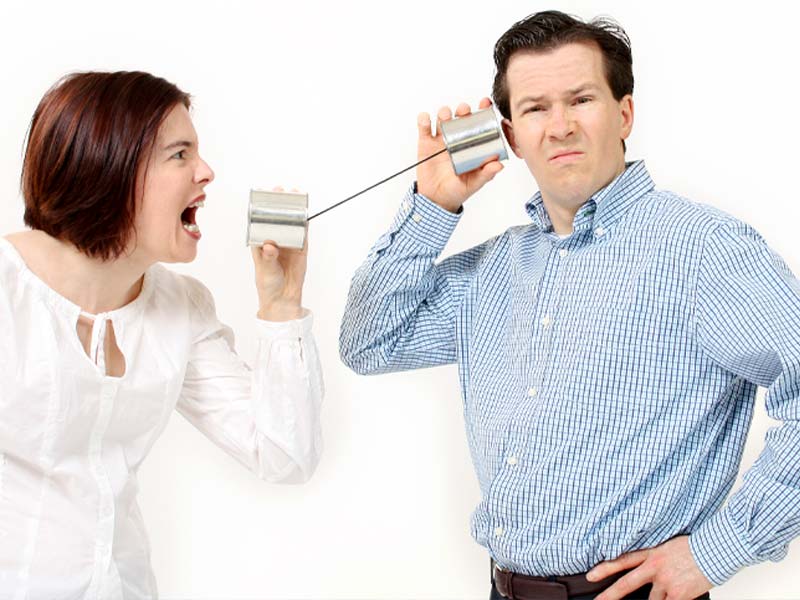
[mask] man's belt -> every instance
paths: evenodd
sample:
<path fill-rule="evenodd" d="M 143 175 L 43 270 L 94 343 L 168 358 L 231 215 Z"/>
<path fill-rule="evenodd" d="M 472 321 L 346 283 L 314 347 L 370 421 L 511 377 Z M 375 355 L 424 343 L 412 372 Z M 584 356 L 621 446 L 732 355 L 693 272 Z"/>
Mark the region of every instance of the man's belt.
<path fill-rule="evenodd" d="M 571 597 L 600 593 L 629 571 L 614 574 L 600 581 L 591 582 L 586 579 L 585 573 L 581 574 L 565 576 L 541 577 L 524 575 L 505 570 L 495 564 L 493 573 L 495 586 L 497 590 L 502 596 L 511 600 L 567 600 Z"/>

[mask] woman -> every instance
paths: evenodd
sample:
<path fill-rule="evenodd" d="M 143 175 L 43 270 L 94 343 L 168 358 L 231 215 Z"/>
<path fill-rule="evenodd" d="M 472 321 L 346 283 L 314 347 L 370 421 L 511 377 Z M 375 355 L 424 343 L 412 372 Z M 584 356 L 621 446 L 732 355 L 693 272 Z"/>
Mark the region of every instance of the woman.
<path fill-rule="evenodd" d="M 279 250 L 269 243 L 253 251 L 259 307 L 255 328 L 259 342 L 253 373 L 233 352 L 231 331 L 217 320 L 211 294 L 197 280 L 171 272 L 157 263 L 193 261 L 201 235 L 197 217 L 214 174 L 198 153 L 197 137 L 189 116 L 190 98 L 171 83 L 143 72 L 80 73 L 68 76 L 46 93 L 33 116 L 21 175 L 27 230 L 0 240 L 0 598 L 151 598 L 156 596 L 146 537 L 136 499 L 136 471 L 175 408 L 215 443 L 267 481 L 302 482 L 312 474 L 321 452 L 319 409 L 323 390 L 309 313 L 300 307 L 307 252 Z"/>

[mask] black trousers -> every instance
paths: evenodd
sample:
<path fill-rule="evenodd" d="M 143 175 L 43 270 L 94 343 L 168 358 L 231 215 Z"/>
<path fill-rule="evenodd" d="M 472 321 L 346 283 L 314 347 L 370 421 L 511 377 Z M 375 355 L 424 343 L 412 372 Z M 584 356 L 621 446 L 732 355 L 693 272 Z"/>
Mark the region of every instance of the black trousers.
<path fill-rule="evenodd" d="M 648 584 L 624 597 L 624 600 L 648 600 L 652 585 Z M 492 581 L 492 587 L 489 599 L 492 600 L 506 600 L 497 590 Z M 597 594 L 593 594 L 578 596 L 571 596 L 569 600 L 594 600 L 600 593 L 599 591 Z M 696 599 L 697 600 L 710 600 L 710 596 L 708 592 Z"/>

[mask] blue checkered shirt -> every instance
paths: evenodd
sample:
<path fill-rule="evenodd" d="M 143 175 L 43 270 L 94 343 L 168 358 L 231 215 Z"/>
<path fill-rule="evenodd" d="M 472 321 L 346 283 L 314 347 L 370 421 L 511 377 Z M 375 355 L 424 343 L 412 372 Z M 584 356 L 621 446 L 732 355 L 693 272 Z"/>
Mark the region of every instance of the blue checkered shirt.
<path fill-rule="evenodd" d="M 485 243 L 436 263 L 459 218 L 410 190 L 390 230 L 380 238 L 354 277 L 341 329 L 340 348 L 343 361 L 358 373 L 371 374 L 457 363 L 469 446 L 481 489 L 481 500 L 472 517 L 472 535 L 502 567 L 530 575 L 561 575 L 585 572 L 599 562 L 688 533 L 696 564 L 712 583 L 720 584 L 746 565 L 784 557 L 789 541 L 800 533 L 800 286 L 784 263 L 752 228 L 719 211 L 655 188 L 643 162 L 636 162 L 579 208 L 570 237 L 556 237 L 539 193 L 526 206 L 533 223 L 512 228 Z M 783 422 L 767 434 L 765 450 L 745 476 L 742 487 L 725 502 L 735 480 L 752 415 L 757 386 L 768 386 L 766 404 L 769 415 Z"/>

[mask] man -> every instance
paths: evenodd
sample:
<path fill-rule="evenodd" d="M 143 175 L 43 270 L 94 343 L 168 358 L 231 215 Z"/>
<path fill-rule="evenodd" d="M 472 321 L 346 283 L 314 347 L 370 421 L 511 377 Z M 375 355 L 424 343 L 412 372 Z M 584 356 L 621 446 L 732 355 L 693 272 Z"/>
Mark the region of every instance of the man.
<path fill-rule="evenodd" d="M 788 543 L 800 530 L 800 284 L 750 227 L 716 210 L 656 189 L 642 162 L 625 163 L 625 143 L 633 124 L 633 78 L 629 38 L 615 23 L 599 20 L 587 24 L 552 10 L 527 17 L 502 35 L 495 48 L 496 76 L 493 93 L 511 149 L 527 163 L 541 190 L 526 205 L 533 224 L 509 229 L 499 237 L 438 263 L 434 263 L 461 217 L 463 203 L 503 168 L 496 160 L 459 178 L 445 154 L 418 167 L 416 188 L 410 191 L 389 233 L 381 237 L 354 278 L 342 326 L 341 352 L 344 362 L 359 373 L 377 373 L 458 362 L 467 434 L 483 497 L 472 518 L 472 534 L 496 562 L 492 598 L 699 598 L 749 564 L 784 557 Z M 767 386 L 767 412 L 784 423 L 767 436 L 766 449 L 746 476 L 743 487 L 725 502 L 736 476 L 758 385 Z M 443 147 L 440 133 L 433 136 L 428 115 L 418 117 L 420 157 Z M 451 119 L 450 109 L 442 108 L 438 120 Z M 470 114 L 469 106 L 461 104 L 455 116 Z"/>

